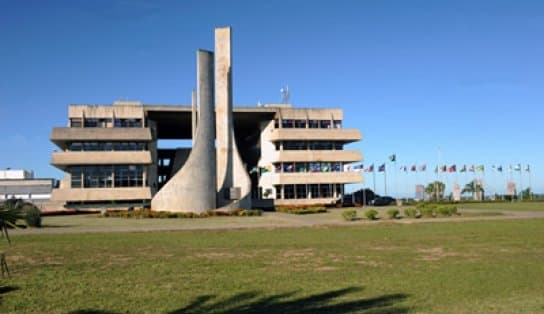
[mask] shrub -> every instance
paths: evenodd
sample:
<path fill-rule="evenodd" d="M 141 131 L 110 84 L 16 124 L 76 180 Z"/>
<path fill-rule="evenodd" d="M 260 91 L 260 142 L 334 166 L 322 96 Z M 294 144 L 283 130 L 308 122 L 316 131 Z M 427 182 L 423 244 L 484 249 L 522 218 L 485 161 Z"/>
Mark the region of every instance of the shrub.
<path fill-rule="evenodd" d="M 301 215 L 306 214 L 324 213 L 327 212 L 327 208 L 323 206 L 314 205 L 316 206 L 281 206 L 275 207 L 276 211 L 286 213 Z"/>
<path fill-rule="evenodd" d="M 428 206 L 420 209 L 420 212 L 423 217 L 428 217 L 426 218 L 432 217 L 436 217 L 436 211 L 435 207 Z"/>
<path fill-rule="evenodd" d="M 378 212 L 376 210 L 372 209 L 369 210 L 365 212 L 365 216 L 370 220 L 376 220 L 378 217 Z"/>
<path fill-rule="evenodd" d="M 437 206 L 437 213 L 442 216 L 449 216 L 456 215 L 458 214 L 457 209 L 457 207 L 453 205 L 444 205 L 440 206 Z"/>
<path fill-rule="evenodd" d="M 357 214 L 356 210 L 350 209 L 342 211 L 342 215 L 343 219 L 347 221 L 352 221 L 356 220 L 357 216 Z"/>
<path fill-rule="evenodd" d="M 35 206 L 32 204 L 27 203 L 22 206 L 22 215 L 28 227 L 41 227 L 41 213 L 39 209 Z"/>
<path fill-rule="evenodd" d="M 400 213 L 398 209 L 390 209 L 387 211 L 387 215 L 389 219 L 399 219 L 400 217 Z"/>
<path fill-rule="evenodd" d="M 154 211 L 147 209 L 142 210 L 122 211 L 115 211 L 107 212 L 101 216 L 104 217 L 109 217 L 132 218 L 142 219 L 143 218 L 159 218 L 163 219 L 170 218 L 204 218 L 218 216 L 262 216 L 262 211 L 258 209 L 237 209 L 226 211 L 209 211 L 201 213 L 183 212 Z"/>
<path fill-rule="evenodd" d="M 421 217 L 421 213 L 418 209 L 412 208 L 406 208 L 404 211 L 404 216 L 412 218 L 416 218 L 416 219 Z"/>

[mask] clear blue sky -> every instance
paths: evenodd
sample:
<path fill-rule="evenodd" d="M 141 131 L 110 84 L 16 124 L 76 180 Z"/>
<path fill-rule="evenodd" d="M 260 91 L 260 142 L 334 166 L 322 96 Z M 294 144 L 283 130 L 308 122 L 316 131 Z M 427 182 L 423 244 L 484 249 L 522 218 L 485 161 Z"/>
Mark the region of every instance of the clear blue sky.
<path fill-rule="evenodd" d="M 392 152 L 397 154 L 397 166 L 425 163 L 434 169 L 440 152 L 441 164 L 482 164 L 486 165 L 531 164 L 533 190 L 544 193 L 544 151 L 542 147 L 544 90 L 544 3 L 540 1 L 333 1 L 320 5 L 315 1 L 137 1 L 0 1 L 0 132 L 2 136 L 0 167 L 33 169 L 38 176 L 61 178 L 62 172 L 49 165 L 50 155 L 55 147 L 49 140 L 51 128 L 67 124 L 67 105 L 72 103 L 109 104 L 122 97 L 151 104 L 190 104 L 190 90 L 195 86 L 195 52 L 197 48 L 213 49 L 213 27 L 231 25 L 233 29 L 234 77 L 234 102 L 239 105 L 279 102 L 279 89 L 287 83 L 291 88 L 293 106 L 342 107 L 345 113 L 344 127 L 361 129 L 364 140 L 347 148 L 362 150 L 366 164 L 382 164 Z M 432 170 L 420 175 L 397 173 L 398 181 L 394 182 L 394 170 L 390 168 L 388 189 L 412 196 L 416 180 L 429 181 L 433 177 Z M 489 187 L 504 192 L 505 178 L 486 171 L 485 180 Z M 377 193 L 383 193 L 383 174 L 377 174 Z M 445 178 L 449 190 L 455 179 L 455 174 Z M 458 175 L 458 183 L 465 184 L 469 176 Z M 529 178 L 524 172 L 523 185 L 527 185 Z M 366 186 L 372 185 L 372 177 L 368 175 Z"/>

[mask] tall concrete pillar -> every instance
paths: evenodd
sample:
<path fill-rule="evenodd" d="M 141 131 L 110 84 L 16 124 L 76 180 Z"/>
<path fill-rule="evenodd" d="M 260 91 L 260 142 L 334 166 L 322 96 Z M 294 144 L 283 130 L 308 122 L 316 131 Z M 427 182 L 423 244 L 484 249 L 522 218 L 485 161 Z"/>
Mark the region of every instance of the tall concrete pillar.
<path fill-rule="evenodd" d="M 192 116 L 192 137 L 193 145 L 195 140 L 196 135 L 197 121 L 197 100 L 196 91 L 193 89 L 191 93 Z"/>
<path fill-rule="evenodd" d="M 214 53 L 198 49 L 197 56 L 197 91 L 198 119 L 196 133 L 192 150 L 185 164 L 158 192 L 152 200 L 152 209 L 157 211 L 188 212 L 203 212 L 216 208 L 216 163 L 215 138 L 214 91 L 214 70 Z"/>
<path fill-rule="evenodd" d="M 231 31 L 231 27 L 215 28 L 215 90 L 217 146 L 217 188 L 218 192 L 217 203 L 218 207 L 225 209 L 234 208 L 251 208 L 251 180 L 244 166 L 236 145 L 233 127 L 233 121 L 232 108 L 233 104 L 232 87 L 232 64 Z M 239 189 L 240 193 L 240 197 L 236 199 L 229 198 L 229 192 L 231 188 Z"/>

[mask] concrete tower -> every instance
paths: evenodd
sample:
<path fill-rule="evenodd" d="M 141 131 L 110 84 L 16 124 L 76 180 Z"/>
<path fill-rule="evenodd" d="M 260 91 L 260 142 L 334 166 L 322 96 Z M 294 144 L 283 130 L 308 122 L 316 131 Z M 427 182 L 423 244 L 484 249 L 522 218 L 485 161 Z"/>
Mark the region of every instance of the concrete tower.
<path fill-rule="evenodd" d="M 233 127 L 233 118 L 232 109 L 233 105 L 232 86 L 232 64 L 231 31 L 231 27 L 215 28 L 215 91 L 217 146 L 217 204 L 219 208 L 227 209 L 232 208 L 251 208 L 251 180 L 244 166 L 236 145 Z"/>
<path fill-rule="evenodd" d="M 196 134 L 193 140 L 194 144 L 191 152 L 185 164 L 158 192 L 151 201 L 152 209 L 158 211 L 187 212 L 203 212 L 216 209 L 216 161 L 215 140 L 214 91 L 213 79 L 214 71 L 214 56 L 213 52 L 198 50 L 197 55 L 197 95 L 198 113 Z"/>

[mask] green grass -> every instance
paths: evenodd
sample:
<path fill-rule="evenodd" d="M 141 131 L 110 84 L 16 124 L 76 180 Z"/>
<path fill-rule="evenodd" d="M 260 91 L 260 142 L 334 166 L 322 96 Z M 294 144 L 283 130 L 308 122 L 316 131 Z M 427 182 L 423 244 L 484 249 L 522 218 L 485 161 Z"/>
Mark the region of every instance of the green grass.
<path fill-rule="evenodd" d="M 369 224 L 352 227 L 333 227 L 216 231 L 39 235 L 12 235 L 13 244 L 7 251 L 12 278 L 4 281 L 0 288 L 0 313 L 87 313 L 91 311 L 143 313 L 296 313 L 406 313 L 538 313 L 544 310 L 544 219 L 527 220 L 408 224 Z"/>
<path fill-rule="evenodd" d="M 491 210 L 501 210 L 524 211 L 544 211 L 544 202 L 498 202 L 494 203 L 461 203 L 457 205 L 459 209 L 468 209 Z"/>

